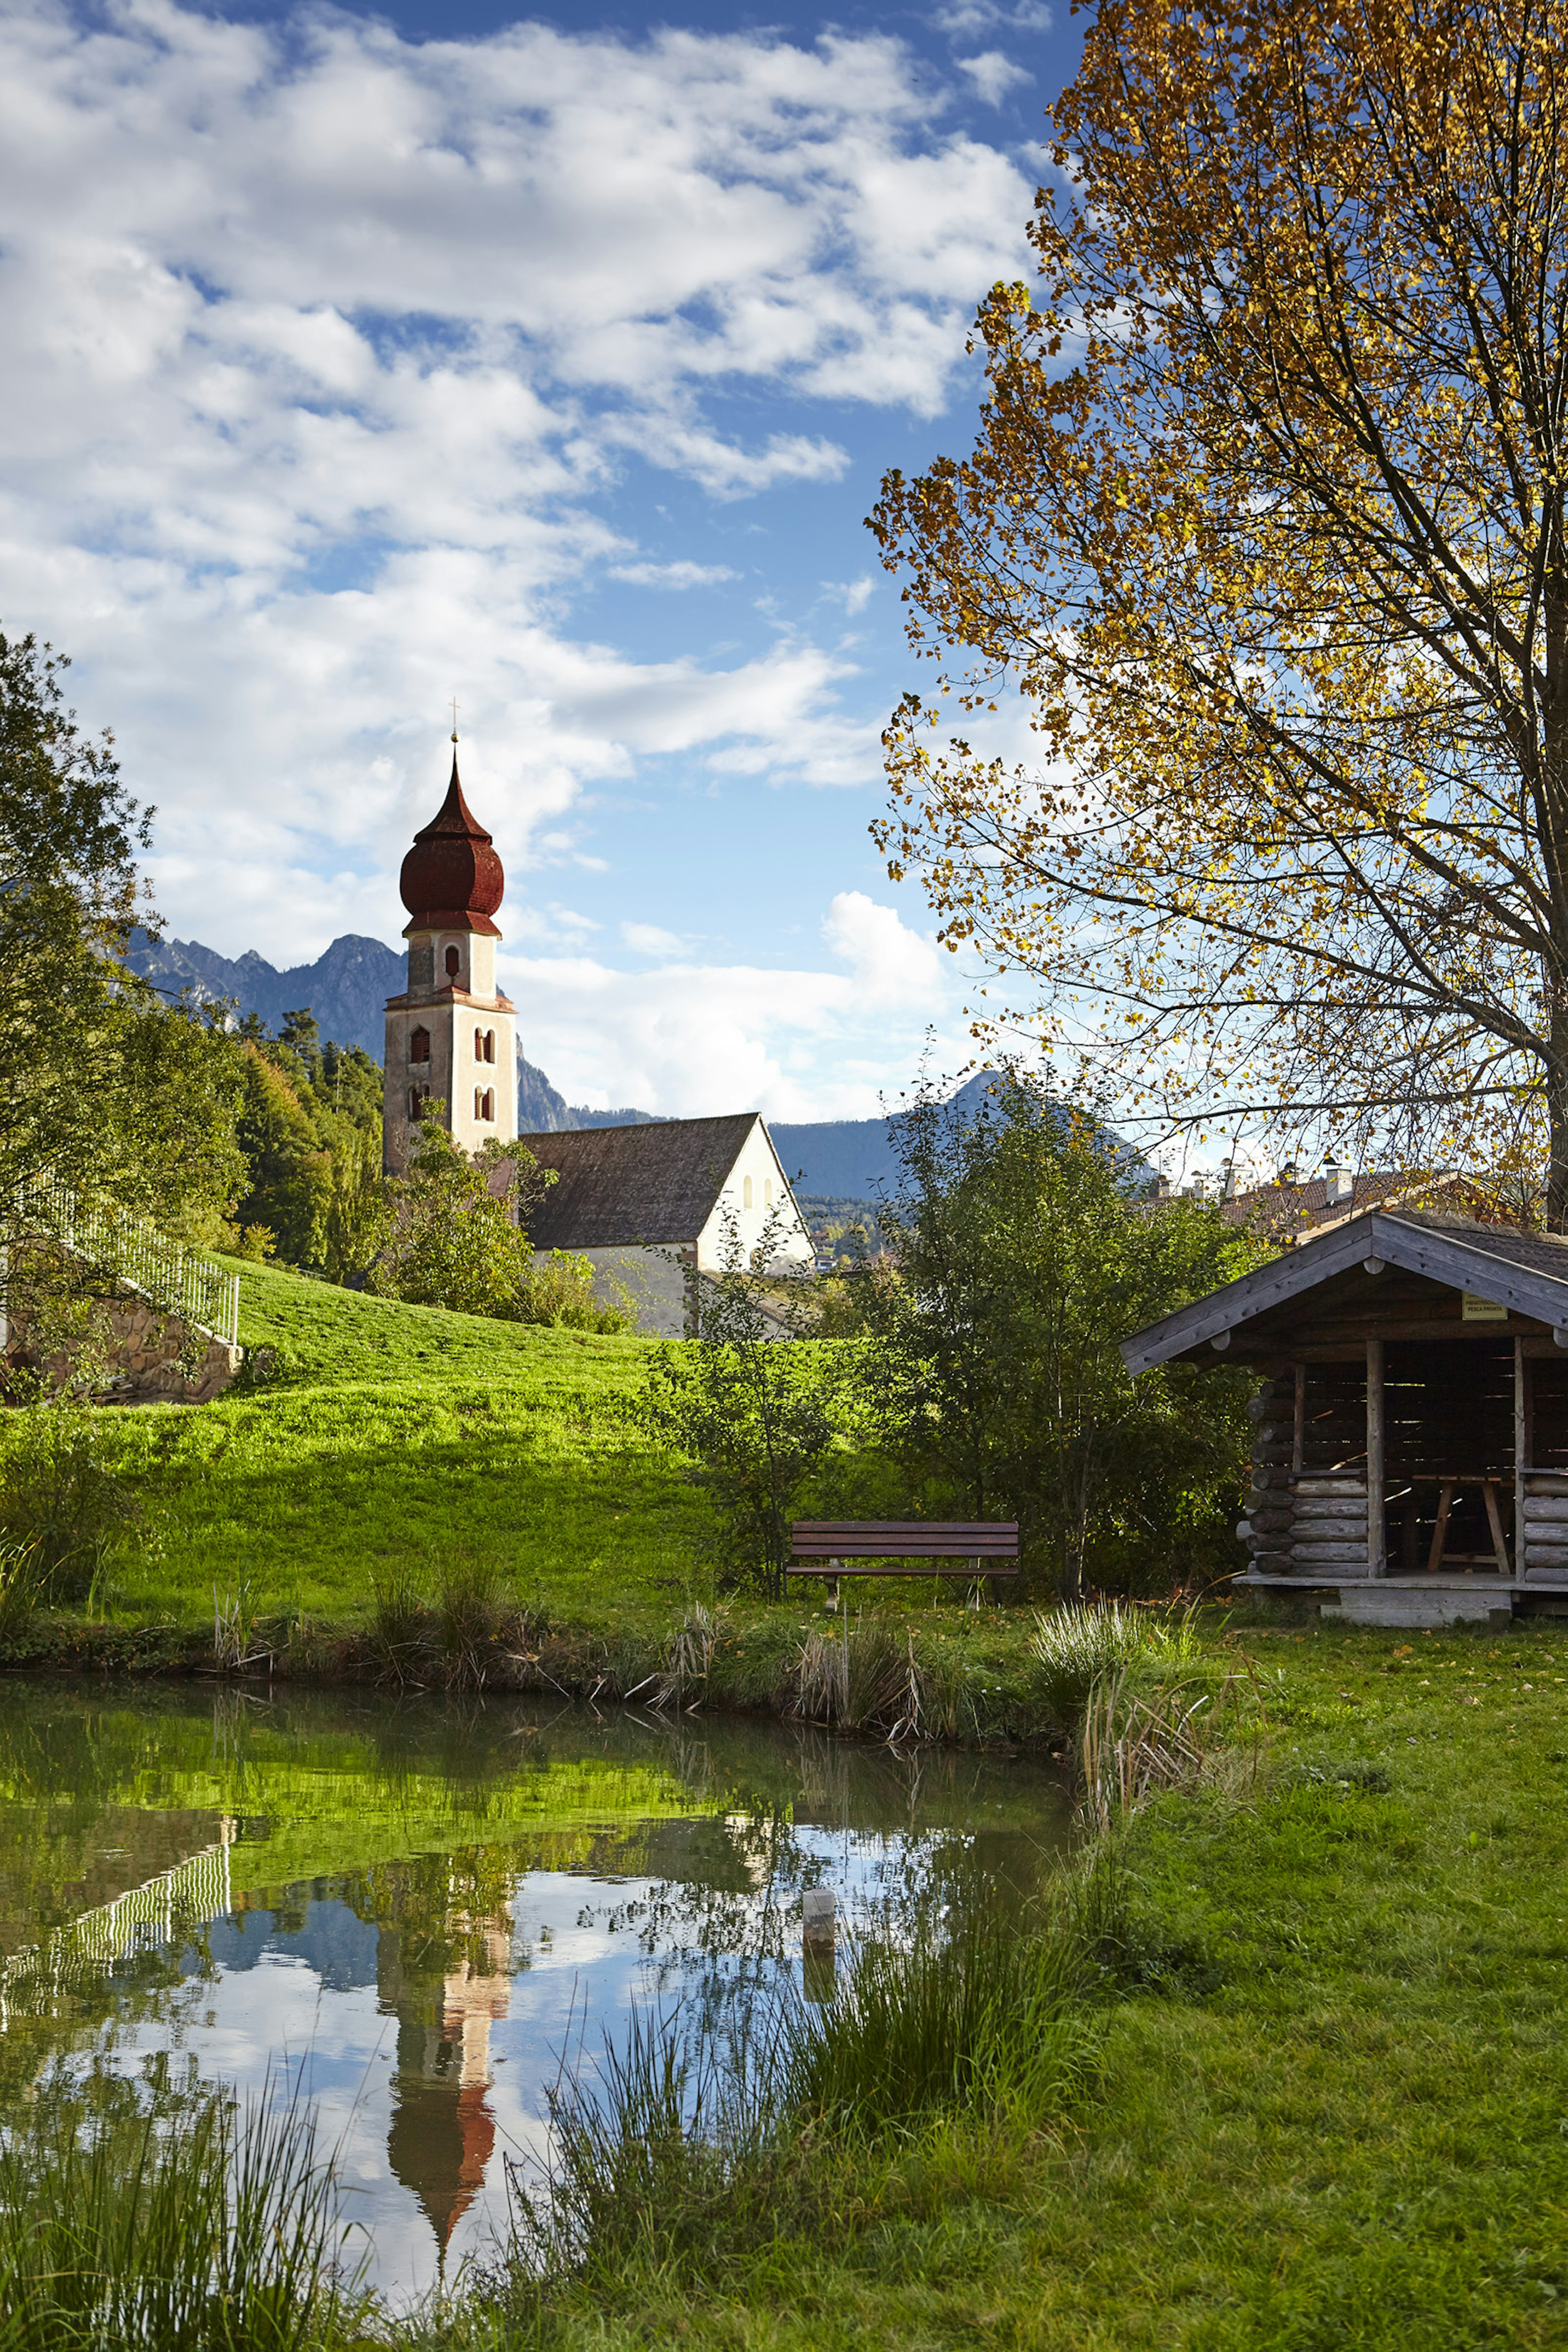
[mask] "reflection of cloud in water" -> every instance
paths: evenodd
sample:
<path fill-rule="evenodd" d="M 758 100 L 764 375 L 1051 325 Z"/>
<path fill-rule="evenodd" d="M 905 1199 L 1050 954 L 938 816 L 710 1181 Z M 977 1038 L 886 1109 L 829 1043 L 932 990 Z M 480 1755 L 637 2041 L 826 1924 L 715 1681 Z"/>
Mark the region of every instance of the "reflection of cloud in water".
<path fill-rule="evenodd" d="M 102 2053 L 121 2070 L 168 2052 L 256 2096 L 283 2063 L 299 2068 L 344 2188 L 344 2215 L 371 2231 L 381 2282 L 415 2290 L 487 2247 L 506 2219 L 504 2158 L 540 2157 L 548 2143 L 548 2095 L 563 2050 L 592 2068 L 606 2031 L 621 2032 L 632 2000 L 672 2013 L 697 2037 L 721 2030 L 736 2005 L 800 1982 L 800 1892 L 810 1885 L 833 1888 L 847 1943 L 868 1930 L 895 1934 L 976 1875 L 1024 1894 L 1059 1847 L 1065 1809 L 1045 1774 L 977 1757 L 908 1757 L 750 1726 L 669 1729 L 620 1720 L 527 1728 L 526 1763 L 500 1708 L 463 1732 L 436 1710 L 375 1724 L 384 1765 L 354 1780 L 334 1732 L 333 1785 L 365 1791 L 357 1864 L 354 1810 L 323 1817 L 307 1739 L 270 1780 L 241 1739 L 224 1769 L 245 1781 L 230 1909 L 202 1928 L 197 1906 L 168 1913 L 176 1943 L 109 1973 L 93 2001 L 34 2018 L 29 2074 L 45 2045 Z M 214 1841 L 215 1812 L 135 1811 L 117 1795 L 79 1835 L 68 1878 L 50 1895 L 37 1864 L 38 1810 L 0 1796 L 0 1917 L 10 1950 L 81 1915 L 81 1895 L 115 1899 L 140 1875 L 129 1854 L 168 1866 Z M 654 1813 L 591 1821 L 597 1790 L 631 1795 L 640 1784 L 658 1793 Z M 334 1866 L 305 1879 L 287 1869 L 314 1841 Z M 62 1787 L 80 1773 L 55 1712 Z M 127 1772 L 142 1768 L 148 1727 L 127 1735 Z M 215 1741 L 204 1733 L 194 1779 L 213 1782 Z M 329 1710 L 300 1710 L 314 1737 Z M 265 1883 L 273 1856 L 291 1884 Z"/>

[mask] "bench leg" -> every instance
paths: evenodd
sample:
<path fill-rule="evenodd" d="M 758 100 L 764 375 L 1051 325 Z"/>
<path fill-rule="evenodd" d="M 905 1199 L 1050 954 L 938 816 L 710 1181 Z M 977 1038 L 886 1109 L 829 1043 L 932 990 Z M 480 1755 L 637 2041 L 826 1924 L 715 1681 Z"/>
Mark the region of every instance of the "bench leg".
<path fill-rule="evenodd" d="M 841 1586 L 839 1578 L 836 1573 L 828 1585 L 825 1604 L 826 1611 L 829 1613 L 837 1612 L 840 1605 Z M 828 1564 L 837 1570 L 842 1563 L 834 1559 Z"/>

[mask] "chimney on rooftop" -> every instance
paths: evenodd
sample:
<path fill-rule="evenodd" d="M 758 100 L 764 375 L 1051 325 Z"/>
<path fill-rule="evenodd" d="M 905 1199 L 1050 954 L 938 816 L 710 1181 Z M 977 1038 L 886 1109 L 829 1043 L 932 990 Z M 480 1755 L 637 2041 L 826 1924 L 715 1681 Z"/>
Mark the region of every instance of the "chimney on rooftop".
<path fill-rule="evenodd" d="M 1327 1205 L 1333 1206 L 1348 1203 L 1353 1197 L 1353 1179 L 1351 1170 L 1338 1161 L 1331 1152 L 1325 1161 L 1324 1171 Z"/>

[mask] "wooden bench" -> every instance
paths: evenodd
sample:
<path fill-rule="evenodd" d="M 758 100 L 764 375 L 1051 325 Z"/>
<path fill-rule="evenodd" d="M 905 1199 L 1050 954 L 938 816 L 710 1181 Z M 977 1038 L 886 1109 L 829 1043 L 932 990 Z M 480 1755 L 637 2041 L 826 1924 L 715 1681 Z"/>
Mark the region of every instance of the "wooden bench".
<path fill-rule="evenodd" d="M 790 1575 L 837 1580 L 844 1575 L 879 1576 L 929 1575 L 963 1577 L 977 1583 L 984 1576 L 1017 1576 L 1018 1531 L 1016 1523 L 823 1522 L 803 1520 L 792 1522 Z"/>

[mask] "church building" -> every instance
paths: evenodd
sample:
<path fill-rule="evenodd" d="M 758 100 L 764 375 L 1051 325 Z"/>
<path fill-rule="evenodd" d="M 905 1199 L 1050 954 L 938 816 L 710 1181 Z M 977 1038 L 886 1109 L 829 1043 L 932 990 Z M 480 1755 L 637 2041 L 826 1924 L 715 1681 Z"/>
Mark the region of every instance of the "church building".
<path fill-rule="evenodd" d="M 384 1080 L 385 1169 L 403 1173 L 416 1148 L 416 1129 L 427 1103 L 443 1103 L 453 1139 L 471 1154 L 491 1139 L 523 1145 L 556 1179 L 528 1218 L 537 1256 L 556 1249 L 589 1257 L 596 1291 L 606 1299 L 631 1297 L 642 1332 L 676 1337 L 688 1328 L 697 1279 L 721 1270 L 735 1248 L 751 1256 L 765 1243 L 778 1270 L 805 1273 L 814 1265 L 814 1244 L 764 1122 L 757 1112 L 517 1136 L 515 1008 L 496 986 L 495 959 L 505 875 L 489 835 L 474 817 L 461 791 L 455 737 L 447 795 L 435 819 L 417 833 L 401 869 L 400 892 L 409 915 L 407 989 L 387 1003 Z"/>
<path fill-rule="evenodd" d="M 431 1099 L 446 1104 L 446 1121 L 456 1141 L 470 1154 L 493 1136 L 510 1141 L 516 1134 L 516 1050 L 513 1005 L 496 989 L 495 953 L 500 934 L 493 919 L 504 894 L 504 872 L 489 835 L 473 817 L 460 788 L 455 735 L 451 773 L 446 799 L 433 821 L 418 832 L 401 868 L 400 892 L 410 919 L 403 933 L 408 943 L 406 992 L 387 1002 L 384 1073 L 384 1162 L 388 1173 L 401 1173 L 414 1151 L 414 1128 Z"/>

